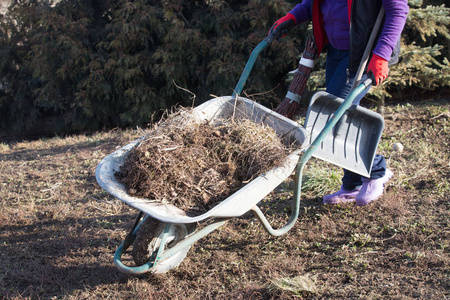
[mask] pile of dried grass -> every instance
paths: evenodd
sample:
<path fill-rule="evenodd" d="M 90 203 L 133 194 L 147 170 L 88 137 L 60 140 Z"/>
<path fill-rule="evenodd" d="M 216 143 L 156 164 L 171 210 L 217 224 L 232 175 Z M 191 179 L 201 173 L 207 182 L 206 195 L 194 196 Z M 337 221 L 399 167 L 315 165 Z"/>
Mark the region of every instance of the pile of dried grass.
<path fill-rule="evenodd" d="M 192 111 L 186 110 L 179 111 L 170 115 L 164 120 L 153 126 L 146 135 L 142 142 L 131 151 L 120 172 L 116 175 L 125 186 L 130 195 L 169 202 L 186 211 L 202 213 L 230 195 L 248 182 L 262 173 L 282 163 L 290 150 L 281 141 L 272 128 L 251 121 L 247 119 L 226 119 L 214 124 L 196 121 L 192 116 Z"/>

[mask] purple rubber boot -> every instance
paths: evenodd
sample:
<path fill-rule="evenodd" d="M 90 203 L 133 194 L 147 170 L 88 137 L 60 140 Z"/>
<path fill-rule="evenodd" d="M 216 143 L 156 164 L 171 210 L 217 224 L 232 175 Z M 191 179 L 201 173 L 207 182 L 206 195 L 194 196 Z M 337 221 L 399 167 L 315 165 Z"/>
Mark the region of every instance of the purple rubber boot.
<path fill-rule="evenodd" d="M 334 193 L 329 195 L 325 195 L 323 198 L 323 203 L 326 204 L 333 204 L 333 205 L 346 203 L 355 202 L 357 194 L 358 196 L 359 190 L 359 189 L 354 190 L 350 191 L 345 189 L 341 186 L 340 190 Z"/>
<path fill-rule="evenodd" d="M 371 179 L 363 178 L 363 184 L 356 198 L 356 204 L 359 206 L 364 206 L 377 199 L 383 194 L 384 190 L 384 184 L 388 182 L 391 178 L 393 176 L 393 172 L 391 170 L 387 169 L 384 177 L 377 179 Z"/>

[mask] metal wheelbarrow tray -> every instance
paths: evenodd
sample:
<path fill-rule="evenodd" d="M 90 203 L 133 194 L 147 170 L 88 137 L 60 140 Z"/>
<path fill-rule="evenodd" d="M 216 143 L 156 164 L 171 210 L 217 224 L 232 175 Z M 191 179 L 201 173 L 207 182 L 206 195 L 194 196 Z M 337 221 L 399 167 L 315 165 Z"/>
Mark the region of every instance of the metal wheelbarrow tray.
<path fill-rule="evenodd" d="M 380 115 L 360 107 L 348 110 L 356 97 L 371 85 L 371 79 L 362 82 L 344 100 L 323 92 L 316 93 L 309 106 L 304 127 L 248 99 L 239 96 L 259 53 L 268 45 L 279 36 L 279 32 L 274 32 L 261 42 L 252 53 L 232 95 L 213 99 L 208 101 L 194 109 L 194 116 L 200 120 L 211 120 L 225 118 L 232 115 L 238 118 L 247 118 L 255 122 L 261 122 L 273 128 L 286 144 L 295 143 L 298 147 L 287 158 L 283 166 L 275 168 L 256 178 L 208 211 L 198 216 L 189 216 L 182 210 L 170 204 L 130 196 L 115 177 L 114 173 L 119 170 L 130 150 L 139 143 L 139 139 L 112 153 L 102 160 L 96 170 L 96 178 L 100 186 L 112 195 L 140 211 L 139 216 L 124 241 L 115 252 L 114 261 L 120 271 L 130 274 L 139 274 L 147 272 L 163 273 L 179 265 L 186 256 L 192 244 L 224 224 L 232 218 L 241 216 L 251 210 L 269 234 L 279 236 L 289 231 L 294 225 L 299 216 L 302 175 L 303 169 L 310 157 L 314 156 L 364 176 L 368 176 L 384 125 L 383 119 Z M 296 177 L 290 218 L 285 225 L 277 229 L 272 227 L 257 204 L 268 194 L 295 171 Z M 133 258 L 138 266 L 132 267 L 123 264 L 122 255 L 133 244 Z M 343 122 L 331 133 L 333 128 L 344 115 Z M 197 230 L 197 224 L 203 221 L 204 226 Z"/>
<path fill-rule="evenodd" d="M 162 222 L 175 223 L 194 223 L 210 218 L 228 218 L 240 216 L 247 212 L 256 204 L 293 173 L 299 157 L 300 149 L 296 150 L 288 156 L 284 165 L 273 169 L 257 177 L 227 198 L 208 211 L 198 216 L 189 216 L 182 210 L 169 203 L 164 203 L 150 199 L 138 198 L 128 195 L 126 189 L 115 177 L 115 172 L 119 171 L 131 149 L 141 141 L 138 139 L 104 158 L 98 166 L 96 172 L 96 177 L 100 186 L 110 194 L 133 207 Z M 274 112 L 251 100 L 240 97 L 225 96 L 208 101 L 194 109 L 194 116 L 199 120 L 212 121 L 216 119 L 223 119 L 231 117 L 249 119 L 256 123 L 266 124 L 274 129 L 278 136 L 282 137 L 283 142 L 288 145 L 295 143 L 300 148 L 306 139 L 307 131 L 297 123 L 286 118 Z"/>
<path fill-rule="evenodd" d="M 164 203 L 150 199 L 139 198 L 130 196 L 123 185 L 115 178 L 115 173 L 119 171 L 131 149 L 139 143 L 141 139 L 136 140 L 107 156 L 99 164 L 96 169 L 96 179 L 100 186 L 108 193 L 140 211 L 138 219 L 122 245 L 117 249 L 114 260 L 120 271 L 131 274 L 136 274 L 148 272 L 163 273 L 179 265 L 186 255 L 193 243 L 222 225 L 231 218 L 241 216 L 249 211 L 259 210 L 256 204 L 292 174 L 297 164 L 302 150 L 307 146 L 302 143 L 307 140 L 307 132 L 302 126 L 255 102 L 245 98 L 234 96 L 226 96 L 210 100 L 194 109 L 194 117 L 200 120 L 212 121 L 231 117 L 244 118 L 272 127 L 285 144 L 291 145 L 295 144 L 293 152 L 287 156 L 284 165 L 272 169 L 256 178 L 203 214 L 196 216 L 190 216 L 184 211 L 169 203 Z M 153 254 L 149 261 L 140 261 L 140 266 L 130 267 L 123 264 L 121 257 L 128 247 L 133 244 L 133 256 L 145 256 L 145 252 Z M 205 227 L 196 231 L 197 223 L 206 220 L 210 221 Z M 144 220 L 139 222 L 142 214 L 146 214 Z M 146 241 L 151 240 L 143 245 L 140 244 L 142 240 Z M 138 253 L 134 253 L 136 248 L 140 249 Z"/>

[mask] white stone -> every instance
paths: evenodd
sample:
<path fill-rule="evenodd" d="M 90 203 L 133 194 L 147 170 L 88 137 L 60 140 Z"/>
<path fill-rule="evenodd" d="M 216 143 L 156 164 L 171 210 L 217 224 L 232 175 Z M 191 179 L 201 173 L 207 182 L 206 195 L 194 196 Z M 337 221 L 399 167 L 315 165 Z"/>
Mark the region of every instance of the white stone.
<path fill-rule="evenodd" d="M 392 147 L 393 150 L 395 151 L 402 152 L 404 148 L 402 144 L 400 143 L 394 143 Z"/>

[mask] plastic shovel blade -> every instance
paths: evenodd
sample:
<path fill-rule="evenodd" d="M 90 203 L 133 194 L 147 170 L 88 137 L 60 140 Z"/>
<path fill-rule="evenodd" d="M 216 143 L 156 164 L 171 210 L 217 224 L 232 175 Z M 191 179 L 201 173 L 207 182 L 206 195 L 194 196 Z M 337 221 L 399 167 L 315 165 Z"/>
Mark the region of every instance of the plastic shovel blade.
<path fill-rule="evenodd" d="M 381 115 L 365 108 L 358 106 L 351 106 L 342 117 L 341 124 L 326 136 L 314 152 L 313 156 L 341 167 L 366 177 L 369 177 L 370 172 L 377 147 L 381 137 L 384 126 L 384 120 Z M 325 126 L 344 100 L 325 92 L 318 92 L 313 95 L 308 109 L 304 127 L 309 134 L 310 143 L 312 143 Z"/>

